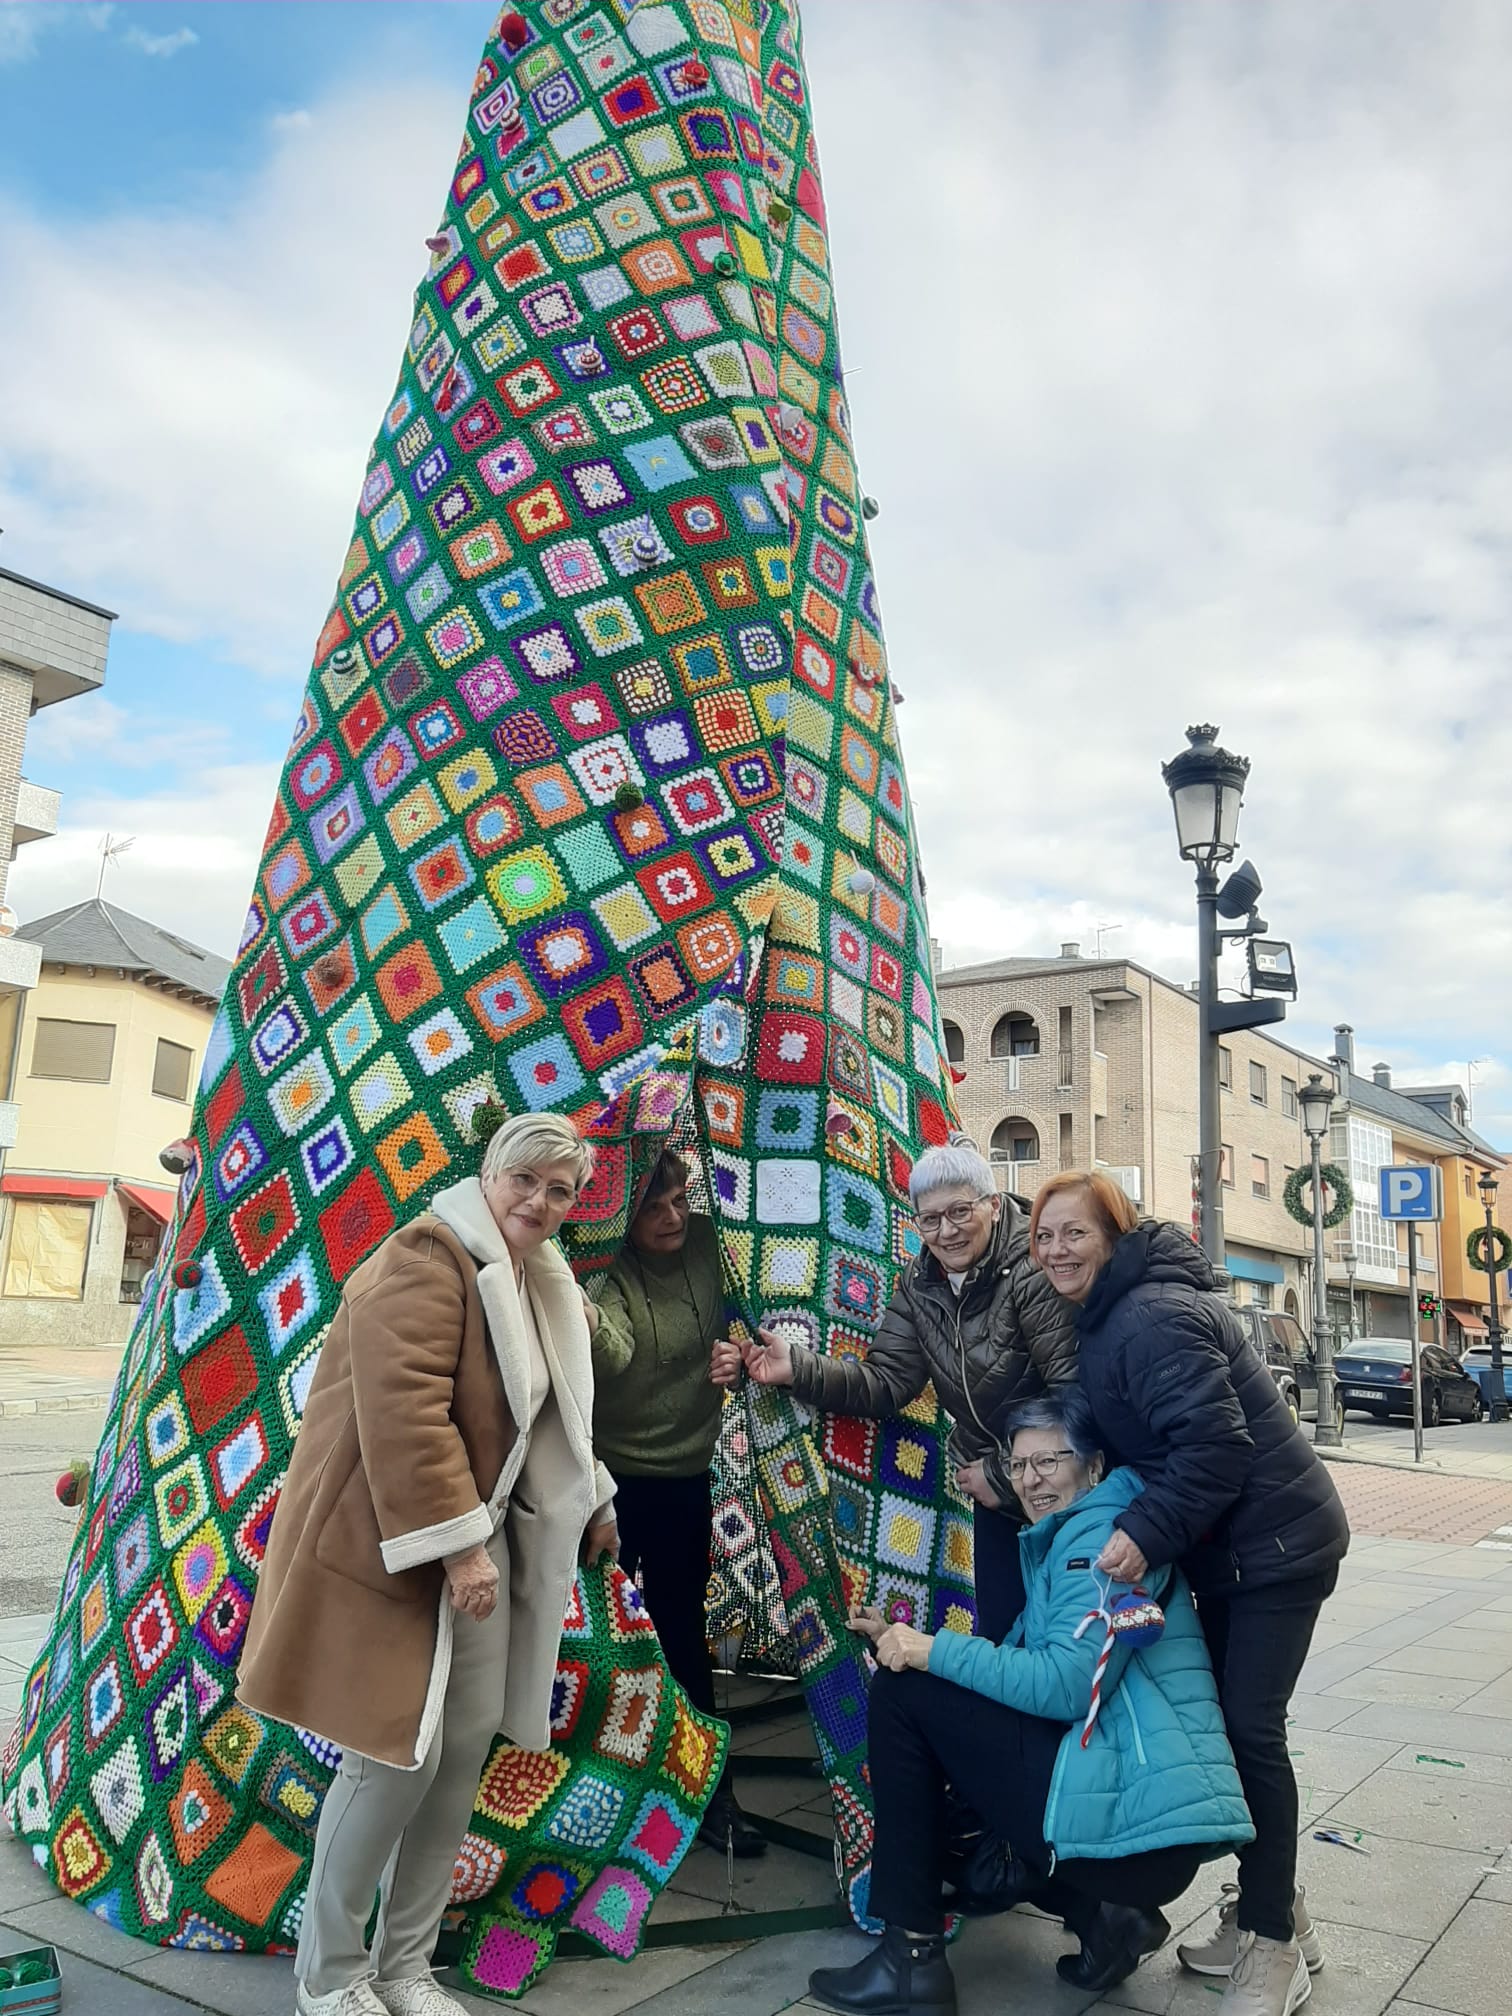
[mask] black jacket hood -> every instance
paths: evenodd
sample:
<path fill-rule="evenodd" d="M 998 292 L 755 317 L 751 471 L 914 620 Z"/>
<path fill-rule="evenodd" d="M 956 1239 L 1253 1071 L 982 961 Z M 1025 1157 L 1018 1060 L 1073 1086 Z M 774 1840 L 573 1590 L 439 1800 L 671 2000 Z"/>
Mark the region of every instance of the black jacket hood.
<path fill-rule="evenodd" d="M 1090 1296 L 1077 1312 L 1078 1330 L 1097 1328 L 1125 1294 L 1144 1281 L 1181 1284 L 1196 1292 L 1217 1292 L 1217 1279 L 1205 1253 L 1180 1226 L 1166 1221 L 1144 1220 L 1132 1231 L 1122 1236 L 1094 1283 Z"/>

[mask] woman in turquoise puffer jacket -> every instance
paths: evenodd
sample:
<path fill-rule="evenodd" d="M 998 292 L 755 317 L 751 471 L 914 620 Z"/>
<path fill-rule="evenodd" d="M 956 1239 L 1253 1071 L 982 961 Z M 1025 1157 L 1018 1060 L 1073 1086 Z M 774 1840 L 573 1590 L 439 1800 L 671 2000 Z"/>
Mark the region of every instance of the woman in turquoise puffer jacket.
<path fill-rule="evenodd" d="M 1164 1630 L 1135 1651 L 1117 1639 L 1099 1676 L 1114 1588 L 1094 1565 L 1118 1518 L 1144 1487 L 1126 1468 L 1107 1476 L 1084 1397 L 1070 1388 L 1036 1400 L 1010 1418 L 1010 1477 L 1031 1522 L 1020 1539 L 1027 1596 L 1024 1614 L 1002 1645 L 949 1632 L 930 1636 L 859 1611 L 852 1623 L 874 1641 L 879 1668 L 871 1695 L 869 1744 L 876 1819 L 870 1909 L 888 1927 L 880 1944 L 853 1968 L 819 1970 L 810 1992 L 829 2007 L 861 2015 L 953 2010 L 956 1991 L 944 1953 L 940 1887 L 945 1845 L 945 1785 L 955 1783 L 1014 1853 L 1013 1894 L 1062 1914 L 1082 1946 L 1056 1963 L 1063 1980 L 1100 1993 L 1124 1978 L 1170 1934 L 1159 1906 L 1187 1888 L 1202 1861 L 1225 1855 L 1253 1837 L 1191 1594 L 1174 1568 L 1152 1574 L 1144 1588 L 1165 1610 Z"/>

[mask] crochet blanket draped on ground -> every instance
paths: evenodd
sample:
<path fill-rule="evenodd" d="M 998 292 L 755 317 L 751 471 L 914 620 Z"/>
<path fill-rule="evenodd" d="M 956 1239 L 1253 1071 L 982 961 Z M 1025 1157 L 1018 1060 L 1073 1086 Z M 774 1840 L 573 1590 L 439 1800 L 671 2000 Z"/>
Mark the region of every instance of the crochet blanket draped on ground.
<path fill-rule="evenodd" d="M 906 1199 L 912 1157 L 951 1125 L 923 894 L 838 355 L 825 222 L 795 5 L 540 0 L 495 22 L 476 78 L 463 142 L 282 778 L 232 980 L 206 1051 L 177 1213 L 127 1355 L 56 1612 L 3 1763 L 6 1814 L 61 1889 L 128 1933 L 178 1946 L 279 1949 L 296 1938 L 311 1839 L 333 1755 L 317 1737 L 268 1725 L 233 1702 L 235 1661 L 304 1398 L 342 1282 L 384 1236 L 475 1163 L 479 1106 L 567 1111 L 598 1141 L 599 1171 L 565 1238 L 586 1281 L 623 1239 L 647 1153 L 675 1126 L 695 1142 L 737 1323 L 769 1322 L 825 1352 L 863 1355 L 899 1268 L 918 1250 Z M 843 1628 L 846 1602 L 869 1599 L 929 1628 L 971 1625 L 969 1522 L 948 1481 L 939 1413 L 929 1392 L 894 1422 L 805 1421 L 784 1395 L 745 1395 L 731 1430 L 716 1529 L 723 1597 L 777 1612 L 835 1794 L 839 1857 L 854 1912 L 864 1915 L 870 1826 L 865 1769 L 866 1673 Z M 624 1958 L 692 1834 L 724 1742 L 678 1695 L 622 1577 L 577 1590 L 559 1674 L 559 1745 L 546 1760 L 495 1759 L 456 1872 L 478 1985 L 518 1993 L 569 1920 Z"/>

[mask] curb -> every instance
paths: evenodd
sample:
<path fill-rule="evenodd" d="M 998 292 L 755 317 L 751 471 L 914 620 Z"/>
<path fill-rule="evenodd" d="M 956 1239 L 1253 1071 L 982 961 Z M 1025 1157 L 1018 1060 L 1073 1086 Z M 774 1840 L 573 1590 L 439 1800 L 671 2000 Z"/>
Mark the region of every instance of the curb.
<path fill-rule="evenodd" d="M 53 1414 L 104 1409 L 109 1406 L 110 1396 L 109 1392 L 96 1395 L 64 1395 L 26 1398 L 0 1399 L 0 1419 L 22 1418 L 45 1414 Z"/>
<path fill-rule="evenodd" d="M 1512 1455 L 1507 1456 L 1505 1469 L 1494 1471 L 1460 1467 L 1453 1456 L 1426 1456 L 1420 1464 L 1409 1457 L 1313 1445 L 1316 1456 L 1327 1462 L 1337 1462 L 1465 1481 L 1512 1486 Z"/>

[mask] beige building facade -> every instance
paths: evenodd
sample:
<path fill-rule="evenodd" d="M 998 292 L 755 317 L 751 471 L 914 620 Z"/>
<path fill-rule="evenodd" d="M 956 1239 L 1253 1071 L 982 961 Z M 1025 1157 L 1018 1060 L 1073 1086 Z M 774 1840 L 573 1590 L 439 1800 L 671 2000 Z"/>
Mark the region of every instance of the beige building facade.
<path fill-rule="evenodd" d="M 98 689 L 104 682 L 113 614 L 0 568 L 0 1013 L 16 1029 L 20 1000 L 37 982 L 40 956 L 36 946 L 15 935 L 15 920 L 5 901 L 11 862 L 21 845 L 43 840 L 57 831 L 60 794 L 22 775 L 30 718 L 40 709 Z M 16 1061 L 10 1048 L 0 1048 L 0 1172 L 16 1141 L 19 1113 L 14 1086 Z"/>
<path fill-rule="evenodd" d="M 1130 961 L 1086 958 L 1069 943 L 1055 959 L 1018 958 L 940 972 L 936 977 L 961 1119 L 998 1169 L 1001 1186 L 1029 1197 L 1056 1170 L 1099 1167 L 1111 1172 L 1147 1215 L 1193 1223 L 1193 1166 L 1198 1144 L 1198 1008 L 1195 996 Z M 1324 1068 L 1260 1030 L 1227 1037 L 1221 1051 L 1225 1234 L 1236 1299 L 1296 1314 L 1307 1327 L 1310 1234 L 1287 1215 L 1282 1198 L 1286 1179 L 1308 1156 L 1296 1095 L 1309 1070 Z"/>
<path fill-rule="evenodd" d="M 175 1187 L 158 1159 L 163 1148 L 188 1133 L 201 1064 L 228 968 L 225 961 L 107 903 L 94 899 L 30 924 L 18 936 L 40 955 L 36 988 L 0 1005 L 0 1050 L 15 1057 L 18 1130 L 0 1180 L 0 1344 L 114 1345 L 125 1341 L 174 1203 Z"/>

